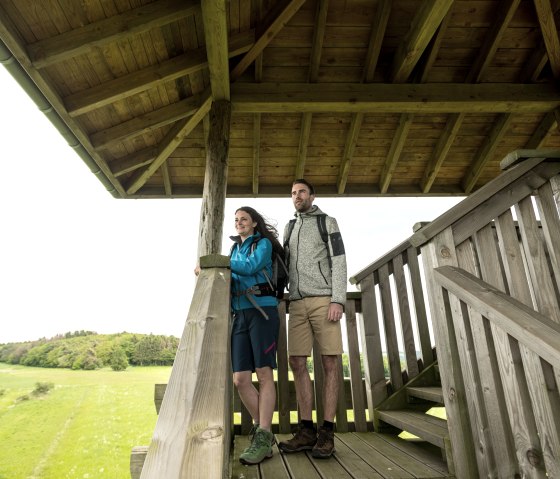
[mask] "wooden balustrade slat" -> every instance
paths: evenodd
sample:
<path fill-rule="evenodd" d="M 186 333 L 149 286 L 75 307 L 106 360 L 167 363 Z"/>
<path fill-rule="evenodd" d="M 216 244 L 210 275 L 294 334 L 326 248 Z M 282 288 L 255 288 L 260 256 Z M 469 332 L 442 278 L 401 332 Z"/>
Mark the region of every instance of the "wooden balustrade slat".
<path fill-rule="evenodd" d="M 432 314 L 434 333 L 437 345 L 438 362 L 441 373 L 442 388 L 448 421 L 450 439 L 453 446 L 453 463 L 457 477 L 478 477 L 475 444 L 468 415 L 463 413 L 467 408 L 465 388 L 460 368 L 460 363 L 454 330 L 453 323 L 447 314 L 447 302 L 440 285 L 436 282 L 433 272 L 435 268 L 445 265 L 457 265 L 452 229 L 448 227 L 435 236 L 429 243 L 423 246 L 421 250 L 426 276 L 430 310 Z"/>
<path fill-rule="evenodd" d="M 369 414 L 371 420 L 373 417 L 373 409 L 387 398 L 387 392 L 383 361 L 382 346 L 377 308 L 377 303 L 373 275 L 369 275 L 360 282 L 359 286 L 362 294 L 361 307 L 362 313 L 359 317 L 360 322 L 359 327 L 364 366 L 365 383 Z"/>
<path fill-rule="evenodd" d="M 400 354 L 398 346 L 397 333 L 392 298 L 391 288 L 389 276 L 389 266 L 386 264 L 379 269 L 379 284 L 385 334 L 390 377 L 393 390 L 396 390 L 403 386 L 402 374 L 402 370 L 400 362 Z"/>
<path fill-rule="evenodd" d="M 498 476 L 503 477 L 514 476 L 518 471 L 515 449 L 513 442 L 512 429 L 509 420 L 511 404 L 509 401 L 510 395 L 519 393 L 509 391 L 504 395 L 504 385 L 508 387 L 512 386 L 508 381 L 509 362 L 512 356 L 508 335 L 493 323 L 489 323 L 477 313 L 472 312 L 471 325 L 474 333 L 475 328 L 480 331 L 480 348 L 477 352 L 484 396 L 495 458 L 497 463 Z M 505 292 L 505 285 L 500 257 L 497 251 L 497 240 L 495 230 L 490 223 L 475 234 L 475 242 L 479 261 L 481 276 L 488 283 Z M 486 366 L 485 370 L 481 369 Z"/>
<path fill-rule="evenodd" d="M 531 198 L 530 196 L 521 200 L 515 207 L 524 250 L 526 258 L 534 293 L 536 298 L 538 311 L 547 316 L 555 321 L 560 323 L 560 309 L 551 278 L 551 273 L 549 269 L 543 244 L 540 239 L 534 210 Z"/>
<path fill-rule="evenodd" d="M 429 329 L 424 296 L 424 292 L 422 284 L 420 268 L 418 260 L 418 251 L 416 247 L 409 247 L 407 250 L 407 262 L 410 274 L 412 291 L 414 302 L 415 313 L 417 325 L 419 345 L 423 361 L 425 367 L 433 363 L 434 359 Z"/>
<path fill-rule="evenodd" d="M 549 260 L 551 264 L 556 286 L 556 292 L 560 287 L 560 220 L 556 202 L 554 198 L 554 194 L 551 181 L 539 188 L 536 200 L 541 220 L 542 229 L 546 243 Z"/>
<path fill-rule="evenodd" d="M 339 382 L 338 395 L 337 407 L 336 412 L 336 428 L 337 432 L 348 432 L 348 422 L 347 409 L 351 409 L 352 405 L 347 403 L 344 385 L 344 378 L 342 360 L 341 356 L 338 356 L 337 361 L 337 374 Z"/>
<path fill-rule="evenodd" d="M 404 268 L 403 254 L 396 256 L 393 260 L 393 272 L 397 294 L 400 319 L 404 350 L 406 359 L 408 378 L 409 380 L 415 377 L 419 374 L 418 361 L 414 336 L 408 296 L 409 297 Z"/>
<path fill-rule="evenodd" d="M 278 306 L 280 322 L 279 336 L 277 350 L 277 361 L 278 365 L 277 374 L 277 397 L 279 421 L 279 432 L 285 434 L 289 433 L 291 428 L 290 419 L 290 412 L 288 362 L 286 312 L 286 301 L 280 301 Z"/>
<path fill-rule="evenodd" d="M 367 431 L 363 385 L 361 367 L 357 327 L 355 301 L 347 301 L 345 313 L 346 323 L 350 379 L 352 394 L 352 407 L 354 414 L 355 431 L 362 432 Z"/>

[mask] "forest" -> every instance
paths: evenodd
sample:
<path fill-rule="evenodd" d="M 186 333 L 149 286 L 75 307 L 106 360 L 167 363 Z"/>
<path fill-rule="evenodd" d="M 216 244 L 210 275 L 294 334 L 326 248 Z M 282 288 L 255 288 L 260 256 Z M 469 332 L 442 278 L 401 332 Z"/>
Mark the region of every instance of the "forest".
<path fill-rule="evenodd" d="M 77 370 L 93 370 L 108 366 L 114 370 L 124 370 L 129 366 L 172 365 L 180 339 L 173 336 L 137 334 L 124 332 L 115 334 L 98 334 L 94 332 L 84 330 L 57 335 L 51 338 L 42 338 L 34 341 L 0 344 L 0 362 L 27 366 L 51 368 L 65 368 Z"/>

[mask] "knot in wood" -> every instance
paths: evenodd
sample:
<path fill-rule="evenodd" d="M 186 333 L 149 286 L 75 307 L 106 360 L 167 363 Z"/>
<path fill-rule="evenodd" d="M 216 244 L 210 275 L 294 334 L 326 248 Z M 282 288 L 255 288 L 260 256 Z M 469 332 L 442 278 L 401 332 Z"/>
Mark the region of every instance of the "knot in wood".
<path fill-rule="evenodd" d="M 199 434 L 200 439 L 207 441 L 210 440 L 214 440 L 223 436 L 223 428 L 219 426 L 213 426 L 207 428 Z"/>
<path fill-rule="evenodd" d="M 449 258 L 451 257 L 451 253 L 449 249 L 449 248 L 444 246 L 444 247 L 441 248 L 440 253 L 442 258 Z"/>
<path fill-rule="evenodd" d="M 529 462 L 533 467 L 537 467 L 540 466 L 542 457 L 541 456 L 540 452 L 534 449 L 530 449 L 526 451 L 526 456 Z"/>
<path fill-rule="evenodd" d="M 448 393 L 448 397 L 450 400 L 454 400 L 455 396 L 456 396 L 456 392 L 454 388 L 450 388 Z"/>

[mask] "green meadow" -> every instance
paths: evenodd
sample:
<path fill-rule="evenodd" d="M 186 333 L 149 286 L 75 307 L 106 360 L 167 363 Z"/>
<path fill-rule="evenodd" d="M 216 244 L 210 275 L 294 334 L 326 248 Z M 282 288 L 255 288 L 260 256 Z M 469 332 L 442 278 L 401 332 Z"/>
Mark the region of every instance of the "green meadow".
<path fill-rule="evenodd" d="M 154 383 L 167 383 L 172 367 L 130 367 L 126 370 L 118 372 L 107 369 L 89 371 L 24 367 L 0 363 L 0 472 L 0 479 L 63 479 L 67 478 L 94 479 L 125 479 L 129 477 L 129 457 L 132 446 L 149 444 L 157 418 L 153 401 Z M 50 383 L 54 386 L 45 394 L 33 394 L 39 383 Z"/>

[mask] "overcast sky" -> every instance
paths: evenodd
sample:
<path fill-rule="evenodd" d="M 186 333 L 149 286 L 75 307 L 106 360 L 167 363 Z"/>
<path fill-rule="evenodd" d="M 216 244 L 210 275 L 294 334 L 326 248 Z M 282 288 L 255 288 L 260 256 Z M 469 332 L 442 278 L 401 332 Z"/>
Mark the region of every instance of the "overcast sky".
<path fill-rule="evenodd" d="M 75 330 L 91 330 L 101 333 L 131 332 L 181 336 L 193 292 L 200 200 L 180 199 L 154 200 L 118 200 L 113 198 L 5 70 L 0 65 L 0 113 L 2 184 L 0 188 L 0 343 L 37 339 Z M 411 235 L 414 222 L 432 220 L 457 202 L 458 198 L 377 198 L 331 199 L 318 196 L 314 203 L 338 220 L 346 248 L 349 276 L 354 274 Z M 283 199 L 231 199 L 226 202 L 224 234 L 234 234 L 233 221 L 235 208 L 244 205 L 252 206 L 277 222 L 281 231 L 294 212 L 288 190 Z M 223 252 L 227 254 L 230 242 L 226 237 Z"/>

